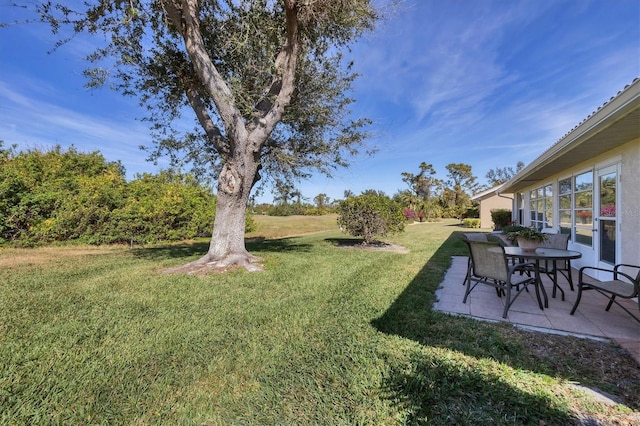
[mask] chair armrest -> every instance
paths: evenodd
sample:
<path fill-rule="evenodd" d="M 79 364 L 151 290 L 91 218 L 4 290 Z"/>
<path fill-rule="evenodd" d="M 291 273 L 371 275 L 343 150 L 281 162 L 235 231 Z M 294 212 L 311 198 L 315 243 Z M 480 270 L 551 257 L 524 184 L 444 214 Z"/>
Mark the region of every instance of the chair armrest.
<path fill-rule="evenodd" d="M 637 288 L 639 285 L 639 281 L 627 274 L 626 273 L 617 271 L 614 276 L 614 280 L 619 280 L 618 276 L 622 276 L 629 280 L 631 284 L 632 284 Z"/>
<path fill-rule="evenodd" d="M 621 267 L 624 267 L 633 269 L 640 270 L 640 266 L 636 265 L 628 264 L 616 264 L 614 268 L 614 279 L 617 279 L 617 275 L 619 274 L 623 275 L 630 280 L 635 283 L 638 281 L 637 278 L 631 278 L 629 275 L 619 271 L 618 269 Z"/>
<path fill-rule="evenodd" d="M 617 264 L 616 266 L 615 264 L 614 270 L 616 270 L 620 267 L 627 267 L 631 268 L 640 269 L 640 266 L 631 264 Z"/>
<path fill-rule="evenodd" d="M 603 268 L 588 266 L 584 266 L 579 269 L 579 281 L 581 282 L 582 280 L 584 271 L 587 270 L 601 271 L 605 272 L 614 273 L 615 271 L 611 269 L 607 269 Z"/>
<path fill-rule="evenodd" d="M 583 270 L 593 270 L 607 272 L 614 274 L 614 280 L 619 280 L 618 276 L 622 276 L 629 280 L 636 288 L 640 287 L 640 282 L 636 278 L 632 277 L 626 273 L 618 271 L 618 267 L 622 266 L 640 269 L 640 267 L 635 265 L 623 264 L 618 264 L 612 269 L 608 269 L 596 267 L 587 266 L 580 268 L 579 273 L 579 283 L 583 283 Z"/>
<path fill-rule="evenodd" d="M 611 269 L 607 269 L 596 267 L 589 266 L 586 266 L 582 267 L 578 270 L 581 272 L 584 270 L 590 269 L 591 270 L 599 270 L 612 273 L 615 272 Z"/>

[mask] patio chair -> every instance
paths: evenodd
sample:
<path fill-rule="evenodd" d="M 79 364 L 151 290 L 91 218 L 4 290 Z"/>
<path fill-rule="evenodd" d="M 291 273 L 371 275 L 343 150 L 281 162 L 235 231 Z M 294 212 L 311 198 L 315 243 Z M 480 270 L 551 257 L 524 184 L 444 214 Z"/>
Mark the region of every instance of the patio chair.
<path fill-rule="evenodd" d="M 497 241 L 501 246 L 506 247 L 512 247 L 517 246 L 517 243 L 508 239 L 506 234 L 500 233 L 492 233 L 490 241 Z M 526 262 L 524 258 L 519 258 L 511 257 L 510 262 L 514 265 L 519 264 L 523 264 Z M 531 276 L 531 270 L 520 269 L 519 274 L 521 275 L 526 274 L 527 276 Z"/>
<path fill-rule="evenodd" d="M 556 298 L 556 289 L 559 289 L 561 293 L 561 299 L 565 301 L 565 294 L 563 289 L 558 284 L 558 273 L 559 273 L 566 278 L 569 284 L 571 291 L 574 291 L 574 285 L 571 270 L 571 262 L 568 260 L 561 260 L 545 261 L 540 266 L 540 271 L 546 274 L 554 282 L 552 293 L 552 297 Z M 569 234 L 546 234 L 546 239 L 542 242 L 540 246 L 543 247 L 566 250 L 568 245 Z"/>
<path fill-rule="evenodd" d="M 587 266 L 580 269 L 579 272 L 578 295 L 570 314 L 574 314 L 581 300 L 583 291 L 594 290 L 608 298 L 609 302 L 605 310 L 608 312 L 614 302 L 619 306 L 637 321 L 640 322 L 640 317 L 636 316 L 616 299 L 615 297 L 629 299 L 638 298 L 638 309 L 640 312 L 640 266 L 625 264 L 616 264 L 613 269 L 607 269 Z M 610 272 L 613 274 L 613 280 L 609 281 L 597 281 L 593 279 L 586 281 L 584 272 L 588 270 Z M 631 275 L 632 271 L 635 275 Z"/>
<path fill-rule="evenodd" d="M 506 246 L 514 246 L 515 244 L 507 238 L 505 234 L 501 233 L 492 233 L 491 236 L 491 240 L 496 241 L 498 241 L 501 245 Z"/>
<path fill-rule="evenodd" d="M 529 263 L 510 265 L 503 246 L 497 243 L 480 241 L 464 240 L 468 246 L 472 265 L 466 285 L 466 290 L 463 300 L 464 304 L 472 290 L 479 284 L 489 285 L 495 288 L 499 296 L 506 295 L 506 300 L 502 318 L 507 318 L 509 308 L 520 294 L 524 290 L 531 284 L 535 286 L 539 307 L 543 309 L 538 282 L 535 277 L 522 276 L 514 274 L 524 268 L 533 268 L 533 264 Z M 513 287 L 517 291 L 515 295 L 511 296 Z"/>
<path fill-rule="evenodd" d="M 482 241 L 487 242 L 488 240 L 487 235 L 486 233 L 478 232 L 475 232 L 471 233 L 465 233 L 463 234 L 465 239 L 467 240 L 478 241 Z"/>
<path fill-rule="evenodd" d="M 481 233 L 475 232 L 477 233 L 464 233 L 463 235 L 465 241 L 482 241 L 486 242 L 488 241 L 486 233 Z M 467 269 L 467 273 L 463 282 L 465 286 L 470 276 L 472 268 L 472 260 L 470 255 L 468 259 Z"/>

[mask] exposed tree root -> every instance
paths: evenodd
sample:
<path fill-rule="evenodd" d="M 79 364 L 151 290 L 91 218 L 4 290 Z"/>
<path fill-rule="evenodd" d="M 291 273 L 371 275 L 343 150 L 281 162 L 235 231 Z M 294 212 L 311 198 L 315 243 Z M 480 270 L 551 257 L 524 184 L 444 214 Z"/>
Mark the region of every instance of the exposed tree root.
<path fill-rule="evenodd" d="M 262 258 L 246 253 L 239 253 L 229 254 L 222 258 L 216 259 L 208 254 L 197 260 L 180 266 L 166 269 L 162 272 L 170 274 L 177 274 L 181 273 L 191 275 L 202 275 L 212 273 L 221 273 L 240 268 L 244 268 L 250 272 L 259 272 L 265 270 L 261 263 Z"/>

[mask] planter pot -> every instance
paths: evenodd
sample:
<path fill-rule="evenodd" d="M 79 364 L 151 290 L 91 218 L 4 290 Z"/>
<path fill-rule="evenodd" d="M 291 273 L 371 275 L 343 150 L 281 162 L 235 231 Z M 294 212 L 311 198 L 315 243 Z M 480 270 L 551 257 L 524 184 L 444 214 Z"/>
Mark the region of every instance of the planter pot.
<path fill-rule="evenodd" d="M 540 245 L 540 242 L 536 241 L 529 240 L 521 238 L 517 238 L 518 245 L 523 251 L 528 252 L 532 252 L 536 250 Z"/>

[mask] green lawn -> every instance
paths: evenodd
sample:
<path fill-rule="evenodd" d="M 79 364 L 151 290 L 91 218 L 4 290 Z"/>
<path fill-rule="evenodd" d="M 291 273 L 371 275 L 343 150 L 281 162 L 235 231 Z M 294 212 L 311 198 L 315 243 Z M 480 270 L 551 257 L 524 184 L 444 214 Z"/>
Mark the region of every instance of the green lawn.
<path fill-rule="evenodd" d="M 26 250 L 8 249 L 0 250 L 0 424 L 328 424 L 499 424 L 566 425 L 584 414 L 620 424 L 640 419 L 640 370 L 633 360 L 612 344 L 520 331 L 505 325 L 478 322 L 431 312 L 434 292 L 448 267 L 451 254 L 465 254 L 459 227 L 453 222 L 409 225 L 405 233 L 386 239 L 411 250 L 409 254 L 346 249 L 335 244 L 346 236 L 336 231 L 317 232 L 299 237 L 256 239 L 248 245 L 251 252 L 265 258 L 265 272 L 249 273 L 243 271 L 207 276 L 180 276 L 163 274 L 162 269 L 195 259 L 207 249 L 206 242 L 141 248 L 58 247 Z M 612 407 L 598 402 L 570 386 L 573 382 L 607 391 L 622 402 Z"/>
<path fill-rule="evenodd" d="M 257 225 L 257 229 L 253 232 L 247 234 L 247 238 L 280 238 L 293 235 L 303 235 L 311 233 L 332 230 L 338 230 L 337 218 L 337 214 L 329 214 L 318 216 L 304 216 L 300 215 L 288 216 L 277 216 L 255 215 L 254 219 Z"/>

